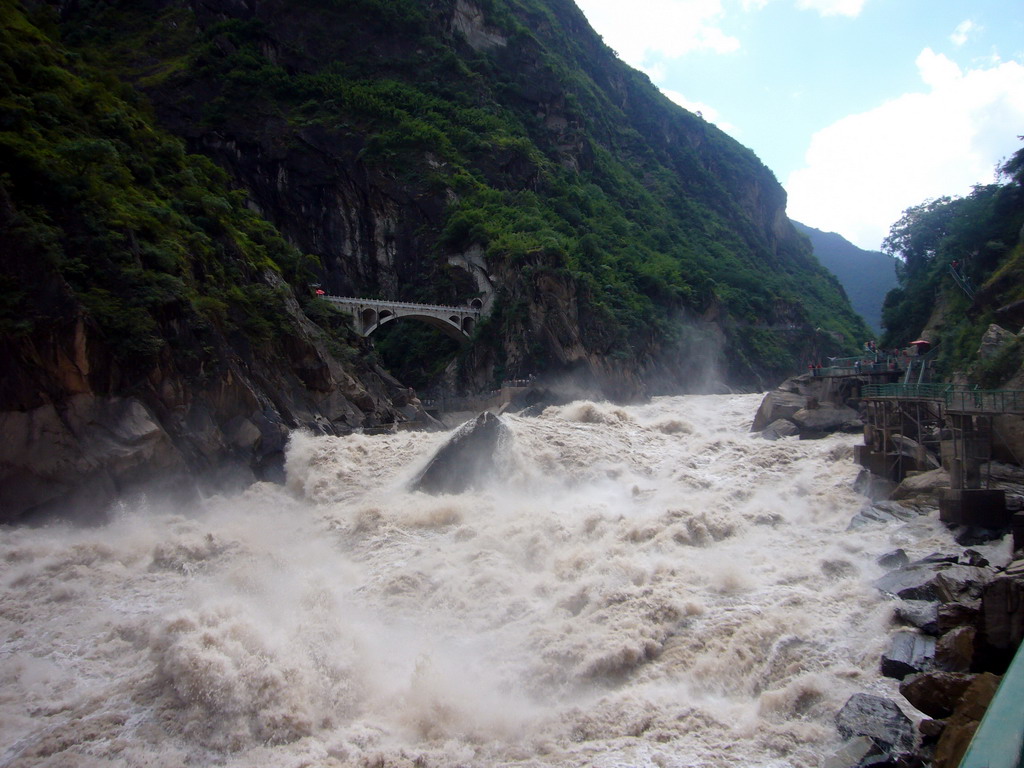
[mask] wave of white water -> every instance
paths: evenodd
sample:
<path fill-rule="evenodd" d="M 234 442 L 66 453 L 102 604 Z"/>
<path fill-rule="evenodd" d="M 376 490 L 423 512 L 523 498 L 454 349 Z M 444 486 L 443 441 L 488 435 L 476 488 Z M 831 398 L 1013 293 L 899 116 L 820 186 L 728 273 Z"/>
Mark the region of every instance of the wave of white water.
<path fill-rule="evenodd" d="M 407 491 L 408 484 L 448 435 L 416 433 L 338 438 L 295 436 L 289 449 L 286 487 L 258 484 L 239 496 L 209 499 L 197 509 L 126 506 L 103 528 L 5 528 L 0 540 L 0 766 L 582 766 L 815 766 L 838 743 L 833 714 L 855 691 L 890 692 L 893 682 L 878 677 L 878 660 L 891 630 L 891 607 L 870 586 L 877 556 L 902 545 L 913 556 L 951 547 L 947 532 L 932 518 L 846 532 L 850 517 L 866 502 L 853 491 L 852 436 L 770 442 L 746 433 L 760 395 L 664 398 L 630 409 L 584 402 L 546 410 L 540 418 L 503 417 L 512 434 L 494 477 L 478 492 L 436 497 Z"/>

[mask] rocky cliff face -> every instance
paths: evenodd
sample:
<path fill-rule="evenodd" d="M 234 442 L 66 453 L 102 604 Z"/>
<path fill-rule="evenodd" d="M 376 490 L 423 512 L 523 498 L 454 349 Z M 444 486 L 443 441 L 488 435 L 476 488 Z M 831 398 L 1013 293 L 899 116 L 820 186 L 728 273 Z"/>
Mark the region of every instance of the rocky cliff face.
<path fill-rule="evenodd" d="M 492 348 L 469 351 L 451 382 L 463 389 L 486 384 L 503 374 L 574 373 L 605 394 L 634 398 L 648 391 L 645 381 L 681 379 L 671 340 L 647 318 L 631 324 L 602 278 L 582 280 L 569 247 L 570 267 L 540 243 L 528 245 L 525 261 L 514 261 L 479 233 L 451 236 L 452 211 L 473 207 L 480 183 L 492 190 L 553 197 L 563 183 L 588 178 L 613 196 L 609 174 L 635 174 L 627 205 L 644 206 L 643 185 L 694 234 L 663 237 L 666 248 L 712 254 L 726 240 L 739 262 L 732 270 L 757 272 L 785 266 L 825 279 L 785 215 L 785 194 L 769 170 L 715 127 L 671 104 L 643 77 L 614 58 L 573 3 L 562 0 L 481 5 L 465 0 L 436 0 L 371 16 L 372 1 L 328 7 L 317 3 L 150 0 L 148 14 L 178 23 L 173 42 L 156 45 L 157 26 L 145 31 L 125 8 L 103 14 L 73 6 L 66 10 L 67 29 L 98 24 L 154 43 L 120 51 L 134 80 L 153 101 L 161 122 L 223 167 L 248 194 L 252 205 L 302 251 L 317 256 L 319 279 L 329 292 L 455 304 L 476 296 L 520 315 L 491 337 Z M 707 267 L 690 295 L 661 322 L 742 343 L 747 317 L 778 326 L 796 318 L 810 333 L 790 341 L 786 363 L 777 368 L 751 355 L 734 355 L 720 379 L 753 385 L 780 375 L 812 340 L 816 319 L 795 304 L 721 313 L 710 331 L 699 320 L 717 300 L 713 265 Z M 450 150 L 408 138 L 425 123 L 449 131 L 452 122 L 431 122 L 438 95 L 521 122 L 521 137 L 472 146 L 463 138 Z M 237 72 L 280 79 L 277 89 L 239 93 Z M 395 93 L 395 114 L 362 91 L 370 77 L 381 94 Z M 558 215 L 578 219 L 570 202 Z M 573 234 L 586 232 L 586 221 L 578 221 Z M 383 125 L 381 112 L 400 126 Z M 402 83 L 381 91 L 380 82 Z"/>
<path fill-rule="evenodd" d="M 22 339 L 4 339 L 0 347 L 7 369 L 0 392 L 0 434 L 0 522 L 55 513 L 82 518 L 99 513 L 118 497 L 140 488 L 187 494 L 200 487 L 245 484 L 254 479 L 283 480 L 283 451 L 292 428 L 337 435 L 361 427 L 425 417 L 403 386 L 384 371 L 363 365 L 347 369 L 330 353 L 325 335 L 302 314 L 296 301 L 289 300 L 293 331 L 270 353 L 235 347 L 224 336 L 206 340 L 215 345 L 197 371 L 169 351 L 139 376 L 127 375 L 100 329 L 78 308 Z M 183 336 L 190 335 L 183 316 L 166 319 Z"/>
<path fill-rule="evenodd" d="M 424 417 L 414 398 L 327 309 L 310 301 L 309 284 L 317 281 L 331 293 L 437 303 L 482 302 L 485 312 L 472 345 L 450 360 L 445 379 L 455 389 L 484 389 L 506 376 L 535 374 L 619 399 L 690 388 L 761 384 L 791 368 L 807 350 L 861 334 L 861 326 L 784 217 L 785 194 L 757 158 L 705 121 L 672 105 L 641 75 L 617 61 L 569 0 L 354 0 L 340 4 L 314 0 L 167 0 L 29 3 L 0 0 L 0 11 L 20 22 L 3 29 L 5 106 L 0 144 L 0 233 L 8 258 L 0 275 L 0 348 L 12 371 L 0 381 L 0 505 L 7 520 L 60 507 L 73 496 L 83 509 L 97 509 L 133 486 L 161 477 L 172 486 L 241 472 L 240 479 L 277 476 L 287 431 L 298 427 L 334 433 Z"/>

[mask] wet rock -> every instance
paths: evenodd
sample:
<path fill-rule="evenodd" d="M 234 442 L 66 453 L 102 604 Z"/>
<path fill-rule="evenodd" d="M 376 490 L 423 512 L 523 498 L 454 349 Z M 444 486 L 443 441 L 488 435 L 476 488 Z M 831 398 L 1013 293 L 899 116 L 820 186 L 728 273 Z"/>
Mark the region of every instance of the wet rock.
<path fill-rule="evenodd" d="M 136 398 L 100 397 L 85 393 L 72 396 L 58 406 L 49 403 L 29 411 L 0 411 L 0 522 L 11 522 L 32 511 L 64 508 L 69 516 L 83 518 L 106 506 L 135 482 L 155 476 L 168 477 L 185 473 L 187 462 L 153 411 Z"/>
<path fill-rule="evenodd" d="M 981 599 L 982 627 L 987 655 L 992 656 L 993 668 L 1001 668 L 1008 663 L 1024 638 L 1024 577 L 1016 574 L 999 576 L 985 586 Z"/>
<path fill-rule="evenodd" d="M 939 604 L 932 601 L 910 600 L 903 600 L 898 603 L 894 610 L 895 617 L 908 625 L 916 627 L 926 634 L 935 636 L 939 634 L 938 620 Z"/>
<path fill-rule="evenodd" d="M 863 468 L 859 473 L 854 483 L 854 490 L 870 499 L 875 501 L 889 499 L 897 486 L 893 481 L 878 476 Z"/>
<path fill-rule="evenodd" d="M 997 529 L 985 528 L 977 526 L 958 526 L 952 530 L 954 538 L 957 543 L 962 546 L 967 547 L 989 544 L 1002 538 L 1007 533 L 1007 529 Z"/>
<path fill-rule="evenodd" d="M 971 626 L 962 626 L 949 631 L 939 638 L 935 650 L 935 661 L 937 666 L 944 670 L 951 672 L 968 672 L 971 668 L 975 653 L 975 641 L 977 630 Z"/>
<path fill-rule="evenodd" d="M 918 510 L 892 501 L 880 501 L 861 509 L 851 520 L 847 530 L 855 530 L 871 524 L 888 524 L 898 521 L 906 522 L 919 516 Z"/>
<path fill-rule="evenodd" d="M 940 489 L 951 487 L 948 472 L 941 468 L 908 476 L 899 484 L 891 497 L 896 500 L 920 497 L 937 498 Z"/>
<path fill-rule="evenodd" d="M 980 618 L 980 601 L 972 601 L 970 602 L 957 602 L 941 604 L 938 608 L 938 632 L 943 633 L 960 626 L 975 625 Z"/>
<path fill-rule="evenodd" d="M 968 565 L 978 567 L 986 567 L 990 565 L 990 561 L 985 556 L 973 549 L 966 549 L 958 558 L 957 563 L 964 565 Z"/>
<path fill-rule="evenodd" d="M 922 737 L 922 745 L 929 746 L 933 746 L 939 739 L 945 727 L 945 723 L 943 720 L 931 719 L 923 719 L 918 726 L 918 730 Z"/>
<path fill-rule="evenodd" d="M 883 675 L 901 680 L 908 675 L 920 672 L 930 666 L 935 655 L 936 643 L 935 638 L 911 632 L 898 632 L 893 636 L 889 650 L 882 655 L 880 668 Z"/>
<path fill-rule="evenodd" d="M 774 422 L 780 419 L 787 419 L 806 406 L 808 399 L 806 395 L 775 390 L 766 394 L 754 418 L 751 431 L 756 432 L 763 430 Z"/>
<path fill-rule="evenodd" d="M 479 484 L 482 479 L 495 472 L 497 452 L 501 441 L 509 432 L 500 418 L 486 412 L 479 415 L 475 421 L 465 423 L 435 455 L 412 484 L 412 489 L 432 493 L 460 493 Z"/>
<path fill-rule="evenodd" d="M 916 708 L 930 717 L 942 719 L 952 715 L 958 703 L 975 677 L 974 675 L 941 671 L 930 671 L 907 677 L 899 686 L 900 693 Z"/>
<path fill-rule="evenodd" d="M 957 602 L 978 597 L 984 584 L 991 576 L 990 569 L 939 562 L 918 561 L 906 567 L 889 572 L 876 580 L 874 584 L 880 591 L 907 600 L 922 600 L 948 602 Z"/>
<path fill-rule="evenodd" d="M 887 553 L 879 557 L 876 562 L 882 567 L 891 570 L 901 568 L 909 564 L 909 558 L 904 549 L 901 548 L 889 553 Z"/>
<path fill-rule="evenodd" d="M 957 768 L 983 716 L 997 689 L 1000 678 L 990 673 L 986 673 L 976 677 L 968 687 L 951 717 L 947 719 L 945 728 L 937 744 L 932 764 L 934 768 Z"/>
<path fill-rule="evenodd" d="M 765 439 L 770 440 L 777 440 L 784 437 L 796 436 L 799 432 L 799 428 L 791 421 L 784 419 L 778 419 L 770 424 L 761 432 L 761 436 Z"/>
<path fill-rule="evenodd" d="M 911 721 L 892 700 L 859 692 L 850 698 L 836 716 L 836 724 L 840 734 L 845 740 L 861 736 L 869 738 L 882 752 L 889 753 L 911 749 L 914 739 L 914 731 Z"/>
<path fill-rule="evenodd" d="M 847 407 L 823 404 L 816 408 L 803 408 L 794 413 L 790 418 L 798 426 L 801 439 L 810 439 L 837 431 L 859 432 L 864 428 L 857 411 Z"/>
<path fill-rule="evenodd" d="M 882 750 L 869 738 L 865 736 L 858 736 L 844 743 L 840 749 L 822 762 L 821 768 L 847 768 L 864 765 L 866 760 L 878 759 L 886 757 L 886 753 Z"/>

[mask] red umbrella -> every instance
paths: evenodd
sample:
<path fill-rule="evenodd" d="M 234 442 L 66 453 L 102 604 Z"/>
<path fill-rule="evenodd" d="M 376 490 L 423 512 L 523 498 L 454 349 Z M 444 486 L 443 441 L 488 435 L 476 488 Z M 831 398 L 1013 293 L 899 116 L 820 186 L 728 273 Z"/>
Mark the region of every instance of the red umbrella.
<path fill-rule="evenodd" d="M 322 296 L 325 295 L 325 291 L 321 289 L 317 289 L 316 291 L 316 295 L 318 296 Z"/>
<path fill-rule="evenodd" d="M 930 341 L 922 339 L 920 339 L 910 342 L 908 342 L 912 345 L 930 345 L 931 343 Z"/>

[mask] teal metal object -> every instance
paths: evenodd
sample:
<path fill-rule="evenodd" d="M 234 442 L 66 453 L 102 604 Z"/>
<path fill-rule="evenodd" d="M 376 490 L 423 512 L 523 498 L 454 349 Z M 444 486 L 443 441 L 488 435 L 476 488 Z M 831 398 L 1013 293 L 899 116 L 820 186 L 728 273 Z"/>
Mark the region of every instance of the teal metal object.
<path fill-rule="evenodd" d="M 952 391 L 947 396 L 947 409 L 955 411 L 968 412 L 999 413 L 1015 413 L 1024 412 L 1024 391 L 1014 390 L 983 390 L 977 389 Z"/>
<path fill-rule="evenodd" d="M 893 384 L 866 386 L 862 390 L 862 397 L 869 398 L 927 399 L 940 400 L 947 400 L 952 385 L 941 384 Z"/>
<path fill-rule="evenodd" d="M 1024 677 L 1024 653 L 1019 650 L 1003 678 L 971 742 L 960 763 L 959 768 L 1020 768 L 1024 762 Z"/>

